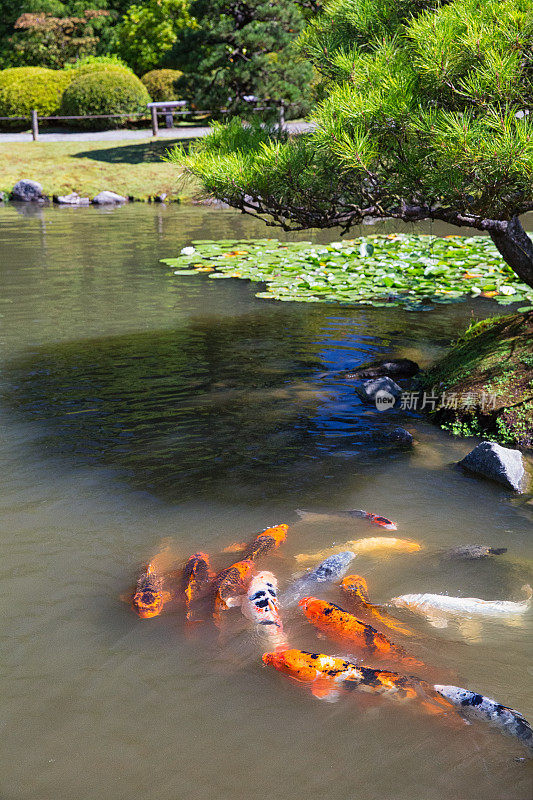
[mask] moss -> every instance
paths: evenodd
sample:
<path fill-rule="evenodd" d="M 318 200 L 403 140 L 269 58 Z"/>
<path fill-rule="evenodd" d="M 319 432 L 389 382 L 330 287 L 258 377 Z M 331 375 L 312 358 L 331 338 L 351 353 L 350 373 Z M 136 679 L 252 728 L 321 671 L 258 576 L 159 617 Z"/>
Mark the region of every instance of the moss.
<path fill-rule="evenodd" d="M 533 447 L 533 356 L 531 352 L 533 337 L 533 312 L 490 318 L 474 324 L 463 334 L 445 357 L 422 375 L 421 382 L 424 389 L 432 388 L 438 396 L 459 397 L 458 408 L 442 402 L 429 416 L 445 429 L 459 436 L 486 435 L 506 446 Z M 467 396 L 471 402 L 465 406 L 460 400 Z"/>

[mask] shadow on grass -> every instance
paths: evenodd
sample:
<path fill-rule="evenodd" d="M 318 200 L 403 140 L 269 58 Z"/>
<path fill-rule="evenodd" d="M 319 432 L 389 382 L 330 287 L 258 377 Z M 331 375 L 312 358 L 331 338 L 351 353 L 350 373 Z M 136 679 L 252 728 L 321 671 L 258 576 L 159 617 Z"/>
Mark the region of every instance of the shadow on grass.
<path fill-rule="evenodd" d="M 78 152 L 72 155 L 73 158 L 86 158 L 97 161 L 120 164 L 119 163 L 137 164 L 144 163 L 159 163 L 169 150 L 177 144 L 182 143 L 187 150 L 192 140 L 166 139 L 163 140 L 139 144 L 123 145 L 101 149 L 92 149 Z"/>

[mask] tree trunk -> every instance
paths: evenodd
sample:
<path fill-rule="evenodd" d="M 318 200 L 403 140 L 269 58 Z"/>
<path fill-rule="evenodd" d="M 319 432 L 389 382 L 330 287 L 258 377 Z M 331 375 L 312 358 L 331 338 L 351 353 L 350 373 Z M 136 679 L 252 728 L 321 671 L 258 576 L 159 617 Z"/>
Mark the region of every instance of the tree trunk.
<path fill-rule="evenodd" d="M 515 272 L 524 283 L 533 288 L 533 242 L 524 230 L 517 216 L 514 216 L 507 224 L 503 230 L 489 230 L 492 241 L 506 262 Z"/>

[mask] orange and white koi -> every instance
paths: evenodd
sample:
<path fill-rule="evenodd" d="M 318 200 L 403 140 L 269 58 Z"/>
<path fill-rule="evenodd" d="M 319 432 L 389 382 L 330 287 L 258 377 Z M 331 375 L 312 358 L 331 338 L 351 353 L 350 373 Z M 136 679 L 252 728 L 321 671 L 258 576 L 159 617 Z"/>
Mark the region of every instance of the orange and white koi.
<path fill-rule="evenodd" d="M 170 592 L 163 590 L 163 580 L 161 576 L 156 573 L 152 563 L 148 563 L 145 569 L 138 578 L 136 589 L 131 600 L 131 604 L 134 611 L 143 619 L 155 617 L 159 615 L 163 609 L 164 604 L 168 602 L 172 596 Z"/>
<path fill-rule="evenodd" d="M 388 530 L 397 530 L 396 524 L 386 517 L 361 510 L 353 509 L 341 512 L 333 512 L 327 513 L 311 512 L 299 509 L 296 509 L 296 513 L 298 514 L 302 521 L 309 522 L 331 521 L 336 518 L 355 518 L 364 519 L 371 523 L 376 524 Z"/>
<path fill-rule="evenodd" d="M 240 603 L 240 596 L 246 592 L 255 570 L 254 562 L 250 560 L 242 560 L 221 571 L 215 578 L 212 585 L 214 594 L 214 613 L 215 621 L 219 620 L 219 616 L 220 612 Z"/>
<path fill-rule="evenodd" d="M 334 546 L 312 553 L 302 553 L 295 556 L 296 561 L 301 564 L 306 564 L 349 549 L 357 555 L 362 554 L 371 554 L 377 551 L 390 551 L 406 553 L 411 553 L 421 550 L 421 545 L 413 540 L 392 537 L 369 537 L 356 540 L 351 540 L 340 545 Z"/>
<path fill-rule="evenodd" d="M 236 543 L 229 546 L 222 551 L 229 553 L 244 551 L 241 558 L 255 560 L 260 557 L 265 555 L 278 547 L 285 539 L 289 526 L 285 524 L 280 524 L 275 526 L 267 528 L 256 536 L 250 543 Z"/>
<path fill-rule="evenodd" d="M 185 598 L 186 614 L 187 621 L 192 621 L 195 616 L 195 611 L 194 607 L 197 601 L 205 597 L 209 590 L 210 584 L 214 577 L 214 574 L 210 568 L 208 555 L 199 551 L 190 557 L 184 567 L 182 578 L 182 590 Z"/>
<path fill-rule="evenodd" d="M 392 671 L 374 669 L 358 665 L 342 658 L 295 649 L 289 649 L 265 653 L 262 658 L 263 662 L 295 680 L 309 685 L 314 696 L 320 699 L 336 700 L 342 691 L 358 690 L 386 696 L 396 700 L 411 700 L 423 694 L 427 684 L 417 678 L 404 676 Z"/>
<path fill-rule="evenodd" d="M 393 659 L 407 666 L 425 666 L 422 662 L 408 655 L 403 648 L 391 642 L 388 638 L 371 626 L 364 623 L 351 614 L 335 604 L 313 597 L 305 597 L 299 603 L 309 621 L 320 630 L 336 641 L 356 647 L 377 658 Z"/>
<path fill-rule="evenodd" d="M 342 579 L 340 586 L 341 592 L 355 605 L 356 609 L 363 612 L 391 630 L 409 636 L 416 635 L 409 628 L 379 609 L 369 601 L 367 582 L 362 576 L 356 575 L 349 575 Z"/>

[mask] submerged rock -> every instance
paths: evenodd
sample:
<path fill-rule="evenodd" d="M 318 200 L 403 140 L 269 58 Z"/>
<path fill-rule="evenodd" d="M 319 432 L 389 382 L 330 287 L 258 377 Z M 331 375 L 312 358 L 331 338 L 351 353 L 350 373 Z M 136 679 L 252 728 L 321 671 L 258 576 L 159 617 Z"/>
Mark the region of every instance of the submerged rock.
<path fill-rule="evenodd" d="M 349 379 L 365 379 L 383 377 L 389 376 L 397 378 L 408 377 L 412 377 L 419 372 L 419 365 L 415 362 L 409 359 L 388 359 L 390 360 L 375 361 L 371 362 L 345 374 L 345 377 Z"/>
<path fill-rule="evenodd" d="M 16 201 L 25 202 L 43 201 L 45 198 L 41 184 L 35 181 L 28 179 L 21 179 L 14 185 L 11 195 L 11 199 Z"/>
<path fill-rule="evenodd" d="M 379 397 L 385 397 L 386 393 L 392 396 L 395 401 L 390 403 L 390 408 L 394 405 L 396 400 L 402 395 L 402 389 L 393 380 L 387 377 L 377 378 L 378 379 L 364 381 L 361 385 L 356 388 L 356 391 L 363 401 L 369 404 L 375 404 Z"/>
<path fill-rule="evenodd" d="M 484 441 L 479 444 L 459 462 L 460 466 L 472 472 L 493 480 L 507 487 L 519 492 L 525 491 L 524 482 L 525 472 L 522 455 L 519 450 L 506 448 L 494 442 Z"/>
<path fill-rule="evenodd" d="M 90 202 L 89 198 L 84 198 L 79 196 L 76 192 L 72 192 L 71 194 L 63 196 L 58 196 L 54 195 L 53 199 L 54 203 L 61 205 L 77 205 L 88 206 Z"/>
<path fill-rule="evenodd" d="M 105 190 L 101 192 L 93 198 L 92 203 L 97 205 L 116 204 L 124 203 L 128 202 L 126 197 L 120 195 L 114 192 Z"/>

